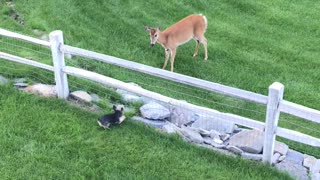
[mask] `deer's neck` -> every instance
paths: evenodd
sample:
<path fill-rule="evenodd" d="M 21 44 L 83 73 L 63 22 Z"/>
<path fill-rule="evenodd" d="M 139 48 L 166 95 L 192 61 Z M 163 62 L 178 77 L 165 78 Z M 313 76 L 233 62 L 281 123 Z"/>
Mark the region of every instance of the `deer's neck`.
<path fill-rule="evenodd" d="M 159 35 L 159 37 L 157 41 L 159 44 L 165 48 L 166 48 L 167 40 L 167 34 L 163 32 L 160 32 Z"/>

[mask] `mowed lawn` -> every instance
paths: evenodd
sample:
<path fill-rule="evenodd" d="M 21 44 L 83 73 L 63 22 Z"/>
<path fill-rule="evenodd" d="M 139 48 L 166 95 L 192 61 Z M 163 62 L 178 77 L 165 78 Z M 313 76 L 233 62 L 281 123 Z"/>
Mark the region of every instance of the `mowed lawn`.
<path fill-rule="evenodd" d="M 169 136 L 158 132 L 154 129 L 127 119 L 121 126 L 116 126 L 108 130 L 101 129 L 95 121 L 100 115 L 73 107 L 64 101 L 53 99 L 45 99 L 30 95 L 17 92 L 14 88 L 7 86 L 0 86 L 0 175 L 1 179 L 122 179 L 246 179 L 291 179 L 288 175 L 280 173 L 274 169 L 256 162 L 248 161 L 223 155 L 206 149 L 196 147 L 186 143 L 175 136 Z"/>
<path fill-rule="evenodd" d="M 192 41 L 178 48 L 175 63 L 175 72 L 267 95 L 267 87 L 274 82 L 279 81 L 285 85 L 284 99 L 320 110 L 318 100 L 320 96 L 320 72 L 318 68 L 320 64 L 320 27 L 319 20 L 320 2 L 315 0 L 296 1 L 282 0 L 259 1 L 249 0 L 225 0 L 209 1 L 204 0 L 194 1 L 181 0 L 165 1 L 161 0 L 155 1 L 102 0 L 84 1 L 71 0 L 21 1 L 15 1 L 13 8 L 6 5 L 8 1 L 0 1 L 0 27 L 38 37 L 32 30 L 37 29 L 48 33 L 54 30 L 59 29 L 63 31 L 66 44 L 91 50 L 156 67 L 161 68 L 164 60 L 164 50 L 160 45 L 150 48 L 148 34 L 142 28 L 146 25 L 155 27 L 160 26 L 164 29 L 190 14 L 201 13 L 207 16 L 208 22 L 207 32 L 209 60 L 204 62 L 203 46 L 199 50 L 199 56 L 193 60 L 192 55 L 196 43 Z M 67 64 L 87 69 L 128 82 L 136 82 L 144 88 L 152 90 L 162 94 L 223 111 L 237 114 L 263 121 L 265 116 L 265 107 L 256 105 L 185 86 L 161 80 L 112 66 L 74 57 L 72 60 L 67 60 Z M 53 83 L 53 76 L 34 69 L 20 66 L 0 60 L 0 74 L 16 77 L 27 77 L 49 83 Z M 27 45 L 5 39 L 0 44 L 0 51 L 8 52 L 47 63 L 51 61 L 49 51 L 45 51 L 44 58 L 42 50 L 36 48 L 30 52 L 20 47 Z M 280 114 L 279 126 L 293 129 L 320 138 L 320 125 Z M 292 148 L 320 158 L 320 149 L 302 145 L 281 139 L 287 143 Z M 81 88 L 94 91 L 86 82 L 70 78 L 71 89 L 75 90 Z M 123 127 L 129 129 L 140 125 L 130 124 Z M 62 127 L 67 120 L 62 118 Z M 82 135 L 89 136 L 90 130 Z M 32 113 L 27 108 L 25 113 Z M 122 127 L 115 130 L 120 132 Z M 61 156 L 68 156 L 62 152 Z"/>

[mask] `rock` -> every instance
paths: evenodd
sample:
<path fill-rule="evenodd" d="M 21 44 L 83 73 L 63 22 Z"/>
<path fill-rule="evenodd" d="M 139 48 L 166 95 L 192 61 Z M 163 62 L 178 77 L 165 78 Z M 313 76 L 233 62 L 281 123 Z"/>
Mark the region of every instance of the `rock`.
<path fill-rule="evenodd" d="M 221 143 L 222 144 L 216 143 L 216 142 L 213 138 L 207 137 L 202 138 L 204 139 L 204 143 L 207 144 L 208 144 L 216 148 L 220 148 L 218 149 L 224 148 L 227 146 L 225 145 Z"/>
<path fill-rule="evenodd" d="M 276 141 L 275 143 L 274 152 L 275 153 L 280 153 L 282 155 L 286 155 L 288 151 L 289 148 L 287 147 L 289 146 L 281 142 Z"/>
<path fill-rule="evenodd" d="M 238 133 L 231 137 L 229 141 L 229 145 L 238 147 L 244 151 L 250 153 L 258 154 L 261 153 L 263 148 L 264 134 L 262 131 L 256 130 L 249 130 L 247 131 L 243 131 Z"/>
<path fill-rule="evenodd" d="M 140 108 L 141 115 L 145 118 L 149 119 L 158 120 L 162 120 L 166 119 L 170 117 L 170 111 L 168 109 L 161 105 L 157 103 L 153 102 L 146 104 L 141 107 Z"/>
<path fill-rule="evenodd" d="M 294 176 L 297 179 L 302 180 L 306 180 L 310 179 L 308 177 L 307 169 L 302 166 L 302 164 L 297 164 L 297 163 L 293 161 L 288 161 L 286 158 L 285 160 L 275 165 L 277 168 L 283 171 L 287 171 L 290 175 Z"/>
<path fill-rule="evenodd" d="M 26 83 L 15 83 L 14 86 L 16 86 L 18 88 L 25 88 L 29 85 Z"/>
<path fill-rule="evenodd" d="M 320 173 L 320 159 L 318 159 L 314 165 L 310 167 L 310 173 Z"/>
<path fill-rule="evenodd" d="M 213 138 L 213 142 L 214 142 L 218 144 L 223 144 L 223 142 L 224 141 L 220 140 L 220 138 Z"/>
<path fill-rule="evenodd" d="M 101 98 L 96 94 L 90 94 L 91 98 L 93 102 L 100 102 L 101 100 Z"/>
<path fill-rule="evenodd" d="M 70 97 L 71 97 L 76 100 L 78 100 L 84 102 L 91 102 L 92 100 L 92 98 L 87 92 L 80 90 L 76 91 L 75 91 L 71 93 L 70 92 Z"/>
<path fill-rule="evenodd" d="M 117 89 L 116 91 L 119 95 L 120 94 L 124 101 L 129 102 L 139 102 L 148 103 L 152 101 L 148 98 L 142 97 L 138 95 L 121 89 Z M 142 87 L 137 84 L 132 82 L 130 82 L 126 84 L 131 85 L 132 85 L 136 87 L 140 88 Z"/>
<path fill-rule="evenodd" d="M 9 81 L 4 77 L 0 75 L 0 85 L 3 85 L 8 83 Z"/>
<path fill-rule="evenodd" d="M 278 161 L 280 162 L 284 160 L 285 160 L 286 156 L 284 155 L 283 155 L 279 157 Z"/>
<path fill-rule="evenodd" d="M 32 85 L 27 87 L 23 89 L 23 91 L 34 94 L 40 95 L 46 97 L 53 97 L 57 96 L 57 93 L 55 85 L 38 84 L 34 84 L 36 85 Z"/>
<path fill-rule="evenodd" d="M 320 180 L 320 173 L 315 173 L 311 175 L 311 180 Z"/>
<path fill-rule="evenodd" d="M 40 39 L 46 41 L 48 41 L 49 40 L 49 36 L 46 34 L 42 34 L 44 35 L 41 35 Z"/>
<path fill-rule="evenodd" d="M 204 140 L 201 135 L 197 132 L 193 130 L 188 127 L 182 126 L 181 131 L 183 135 L 184 136 L 190 140 L 191 142 L 198 143 L 200 144 L 204 142 Z"/>
<path fill-rule="evenodd" d="M 232 152 L 236 154 L 240 155 L 245 152 L 243 151 L 239 148 L 235 146 L 229 145 L 225 148 Z"/>
<path fill-rule="evenodd" d="M 220 139 L 223 141 L 227 141 L 230 137 L 230 135 L 228 134 L 222 134 L 224 135 L 220 135 Z"/>
<path fill-rule="evenodd" d="M 274 153 L 274 155 L 272 157 L 271 161 L 273 165 L 279 162 L 279 159 L 281 155 L 280 153 Z"/>
<path fill-rule="evenodd" d="M 189 111 L 182 108 L 174 107 L 170 107 L 171 116 L 170 117 L 170 121 L 179 127 L 186 126 L 190 126 L 197 120 L 197 116 L 192 112 Z"/>
<path fill-rule="evenodd" d="M 304 159 L 304 157 L 302 153 L 289 149 L 287 154 L 286 155 L 286 161 L 291 161 L 299 165 L 302 165 L 302 163 Z"/>
<path fill-rule="evenodd" d="M 257 161 L 261 161 L 262 159 L 262 154 L 256 154 L 244 152 L 244 153 L 241 154 L 241 158 L 242 156 L 243 158 Z"/>
<path fill-rule="evenodd" d="M 311 168 L 309 167 L 313 167 L 317 162 L 317 159 L 315 157 L 307 155 L 305 155 L 303 162 L 303 166 L 309 169 Z"/>
<path fill-rule="evenodd" d="M 195 121 L 192 125 L 192 127 L 204 129 L 209 131 L 211 130 L 215 130 L 222 134 L 231 133 L 233 132 L 235 128 L 235 124 L 228 121 L 223 120 L 212 116 L 208 116 L 200 115 L 199 119 Z"/>
<path fill-rule="evenodd" d="M 220 138 L 220 135 L 222 135 L 218 132 L 214 130 L 210 130 L 210 132 L 209 136 L 212 138 Z"/>
<path fill-rule="evenodd" d="M 181 131 L 180 128 L 175 125 L 174 124 L 167 121 L 166 123 L 162 128 L 163 131 L 169 134 L 173 134 Z"/>
<path fill-rule="evenodd" d="M 13 80 L 15 81 L 13 82 L 18 83 L 24 83 L 28 80 L 25 78 L 17 78 Z"/>
<path fill-rule="evenodd" d="M 213 147 L 212 145 L 204 144 L 194 144 L 200 147 L 208 148 L 209 149 L 213 150 L 217 152 L 219 152 L 226 155 L 233 157 L 236 157 L 236 155 L 232 153 L 227 150 L 220 148 Z"/>
<path fill-rule="evenodd" d="M 209 131 L 202 129 L 198 129 L 198 131 L 201 135 L 205 137 L 210 136 L 210 131 Z"/>
<path fill-rule="evenodd" d="M 159 121 L 151 120 L 136 116 L 135 116 L 130 119 L 137 121 L 142 122 L 150 126 L 158 128 L 163 128 L 163 126 L 167 123 L 164 121 Z"/>

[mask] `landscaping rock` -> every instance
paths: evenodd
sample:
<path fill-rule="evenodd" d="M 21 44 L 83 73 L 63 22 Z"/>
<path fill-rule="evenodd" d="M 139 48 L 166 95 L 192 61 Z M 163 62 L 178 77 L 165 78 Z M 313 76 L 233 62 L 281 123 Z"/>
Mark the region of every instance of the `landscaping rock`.
<path fill-rule="evenodd" d="M 274 153 L 272 157 L 272 160 L 271 161 L 273 165 L 279 162 L 279 159 L 281 155 L 280 153 Z"/>
<path fill-rule="evenodd" d="M 225 148 L 232 152 L 236 154 L 241 155 L 243 152 L 244 154 L 244 151 L 237 147 L 235 146 L 229 145 Z"/>
<path fill-rule="evenodd" d="M 307 155 L 304 155 L 303 166 L 309 169 L 314 166 L 315 166 L 316 162 L 317 164 L 317 159 L 315 157 Z"/>
<path fill-rule="evenodd" d="M 140 108 L 141 115 L 145 118 L 155 120 L 162 120 L 166 119 L 170 117 L 170 111 L 168 109 L 161 105 L 157 103 L 153 102 L 146 104 L 141 107 Z"/>
<path fill-rule="evenodd" d="M 101 98 L 96 94 L 90 94 L 91 98 L 93 102 L 100 102 L 101 100 Z"/>
<path fill-rule="evenodd" d="M 0 85 L 3 85 L 8 83 L 9 81 L 4 77 L 0 75 Z"/>
<path fill-rule="evenodd" d="M 302 166 L 302 165 L 304 158 L 303 154 L 294 150 L 289 149 L 287 154 L 286 155 L 286 161 L 291 161 L 297 164 Z"/>
<path fill-rule="evenodd" d="M 288 145 L 285 144 L 281 142 L 276 141 L 275 143 L 274 152 L 275 153 L 280 153 L 282 155 L 286 155 L 288 151 L 289 148 Z"/>
<path fill-rule="evenodd" d="M 244 152 L 244 153 L 241 154 L 241 158 L 242 156 L 243 158 L 257 161 L 261 161 L 262 159 L 262 154 L 256 154 Z"/>
<path fill-rule="evenodd" d="M 81 90 L 77 90 L 79 91 L 75 91 L 71 93 L 70 92 L 70 96 L 74 99 L 84 102 L 88 102 L 88 103 L 92 101 L 92 97 L 86 92 Z"/>
<path fill-rule="evenodd" d="M 197 120 L 191 125 L 193 126 L 191 127 L 204 129 L 209 131 L 211 130 L 215 130 L 222 134 L 231 133 L 233 132 L 235 128 L 235 124 L 228 121 L 223 120 L 212 116 L 206 116 L 200 115 L 198 120 Z"/>
<path fill-rule="evenodd" d="M 173 134 L 181 131 L 180 128 L 175 125 L 174 124 L 167 121 L 166 123 L 162 128 L 163 131 L 169 134 Z"/>
<path fill-rule="evenodd" d="M 244 151 L 250 153 L 258 154 L 262 152 L 263 146 L 264 135 L 262 131 L 256 130 L 249 130 L 247 131 L 243 131 L 238 133 L 231 137 L 229 141 L 229 145 L 238 147 Z"/>
<path fill-rule="evenodd" d="M 18 83 L 26 83 L 27 79 L 25 78 L 17 78 L 13 80 L 15 81 L 13 82 Z"/>
<path fill-rule="evenodd" d="M 36 85 L 32 85 L 27 87 L 23 89 L 23 91 L 34 94 L 40 95 L 46 97 L 53 97 L 57 96 L 57 94 L 55 85 L 38 84 L 34 84 Z"/>
<path fill-rule="evenodd" d="M 29 86 L 27 83 L 15 83 L 14 86 L 18 88 L 25 88 Z"/>
<path fill-rule="evenodd" d="M 311 180 L 320 180 L 320 173 L 315 173 L 311 175 Z"/>
<path fill-rule="evenodd" d="M 212 138 L 220 138 L 220 135 L 222 135 L 218 132 L 214 130 L 210 130 L 209 132 L 211 133 L 208 135 Z"/>
<path fill-rule="evenodd" d="M 198 116 L 194 113 L 189 111 L 182 108 L 176 107 L 170 107 L 171 116 L 170 117 L 170 121 L 179 127 L 186 126 L 191 126 L 198 118 Z"/>
<path fill-rule="evenodd" d="M 203 140 L 204 138 L 204 143 L 207 144 L 208 144 L 216 148 L 220 148 L 218 149 L 224 148 L 227 146 L 221 143 L 217 143 L 215 139 L 208 137 L 204 137 Z"/>
<path fill-rule="evenodd" d="M 202 142 L 203 144 L 204 140 L 201 135 L 197 132 L 193 130 L 188 127 L 182 126 L 181 131 L 183 136 L 184 136 L 189 140 L 192 142 L 201 144 Z"/>
<path fill-rule="evenodd" d="M 228 134 L 222 134 L 224 135 L 220 135 L 220 139 L 223 141 L 227 141 L 230 137 L 230 135 Z"/>
<path fill-rule="evenodd" d="M 119 94 L 120 94 L 124 101 L 129 102 L 139 102 L 148 103 L 152 101 L 148 98 L 139 96 L 139 95 L 120 89 L 118 89 L 115 91 Z M 137 84 L 132 82 L 126 84 L 131 85 L 138 87 L 139 88 L 140 88 L 142 87 Z"/>
<path fill-rule="evenodd" d="M 291 175 L 297 179 L 302 180 L 306 180 L 310 179 L 308 177 L 307 169 L 306 168 L 301 165 L 303 164 L 298 164 L 294 161 L 292 161 L 285 159 L 285 160 L 275 165 L 277 168 L 283 171 L 286 171 Z"/>
<path fill-rule="evenodd" d="M 320 159 L 318 159 L 314 165 L 310 167 L 310 173 L 320 173 Z"/>
<path fill-rule="evenodd" d="M 287 156 L 284 155 L 280 156 L 278 160 L 279 160 L 280 163 L 282 161 L 285 160 L 286 157 Z"/>
<path fill-rule="evenodd" d="M 136 116 L 135 116 L 130 119 L 137 121 L 142 122 L 150 126 L 152 126 L 158 128 L 163 128 L 166 123 L 165 121 L 159 121 L 151 120 Z"/>

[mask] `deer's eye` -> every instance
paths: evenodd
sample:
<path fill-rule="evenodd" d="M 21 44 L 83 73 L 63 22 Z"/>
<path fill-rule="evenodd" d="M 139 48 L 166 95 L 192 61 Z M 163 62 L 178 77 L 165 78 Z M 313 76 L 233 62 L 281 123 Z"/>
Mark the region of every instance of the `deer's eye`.
<path fill-rule="evenodd" d="M 155 37 L 157 37 L 157 34 L 155 34 Z"/>

